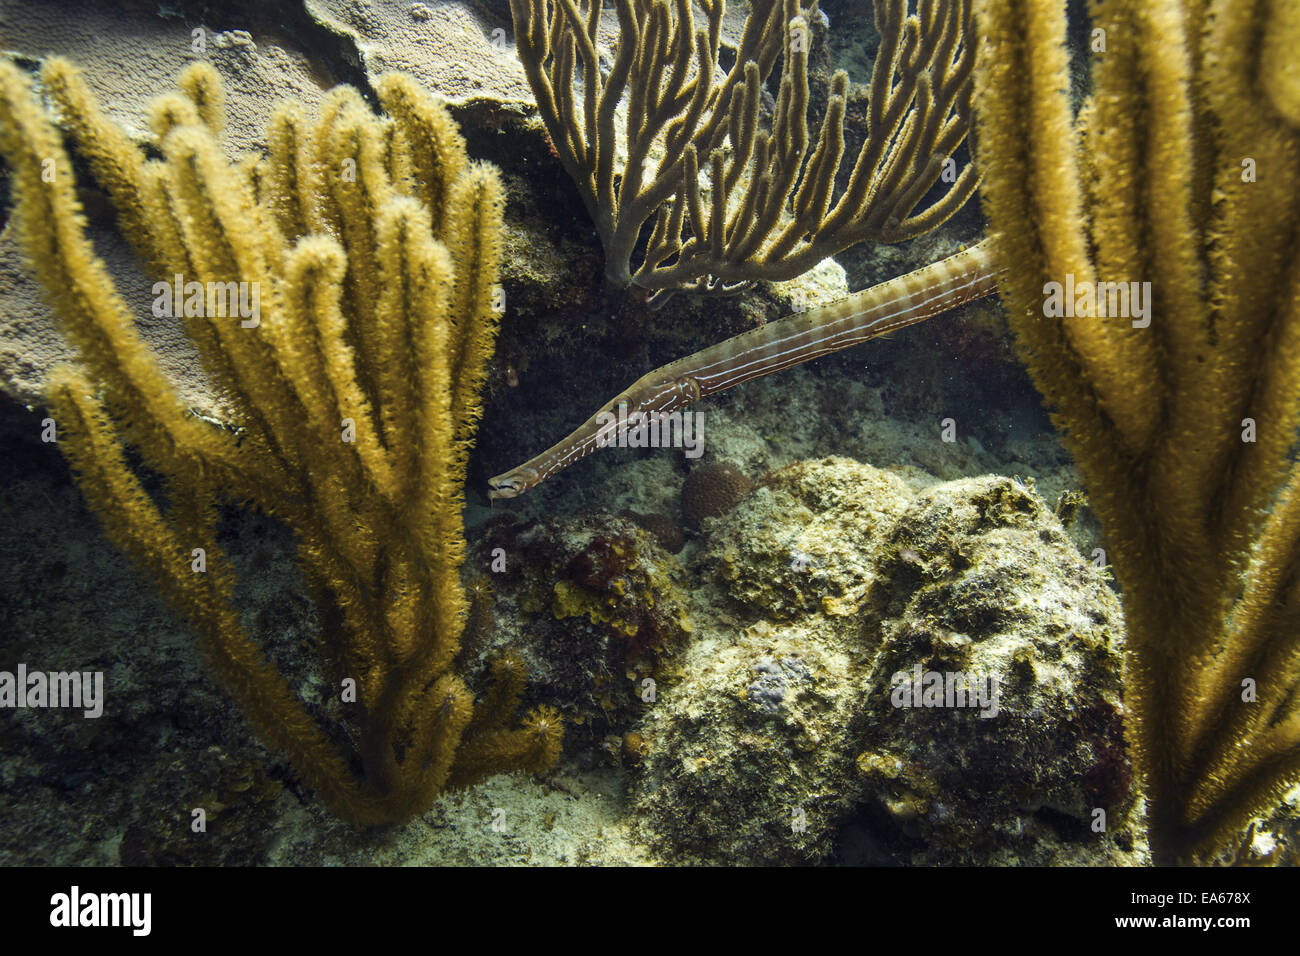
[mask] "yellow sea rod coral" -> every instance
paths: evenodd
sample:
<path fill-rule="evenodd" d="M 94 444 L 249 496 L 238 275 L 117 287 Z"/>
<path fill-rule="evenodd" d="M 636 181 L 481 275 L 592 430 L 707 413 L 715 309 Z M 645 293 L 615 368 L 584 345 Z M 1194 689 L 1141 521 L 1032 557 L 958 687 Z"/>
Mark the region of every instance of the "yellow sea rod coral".
<path fill-rule="evenodd" d="M 1153 857 L 1159 862 L 1195 862 L 1237 845 L 1253 816 L 1270 811 L 1300 779 L 1300 591 L 1300 474 L 1293 452 L 1300 415 L 1300 113 L 1295 52 L 1300 41 L 1300 15 L 1288 0 L 1099 0 L 1091 5 L 1093 36 L 1091 93 L 1075 116 L 1071 108 L 1065 0 L 976 0 L 981 49 L 975 75 L 981 196 L 1006 273 L 1001 292 L 1033 378 L 1053 410 L 1109 542 L 1107 552 L 1123 589 L 1127 631 L 1125 681 L 1126 732 L 1143 780 Z M 1043 304 L 1050 282 L 1085 286 L 1145 283 L 1148 315 L 1049 314 Z"/>
<path fill-rule="evenodd" d="M 74 67 L 54 58 L 42 70 L 41 80 L 78 152 L 118 209 L 120 225 L 148 270 L 166 286 L 179 282 L 184 322 L 234 427 L 229 430 L 189 415 L 134 328 L 134 318 L 87 239 L 74 176 L 58 132 L 16 67 L 0 63 L 0 152 L 11 171 L 17 236 L 81 361 L 52 376 L 48 399 L 79 484 L 112 539 L 145 568 L 198 631 L 206 658 L 264 742 L 281 750 L 334 811 L 357 824 L 400 822 L 425 810 L 440 791 L 510 769 L 543 770 L 555 760 L 561 740 L 560 718 L 546 708 L 512 726 L 525 678 L 514 657 L 497 662 L 492 685 L 478 704 L 453 665 L 469 611 L 458 573 L 466 550 L 459 516 L 466 461 L 479 413 L 478 396 L 496 330 L 490 302 L 497 277 L 503 198 L 495 168 L 470 162 L 449 114 L 404 76 L 384 76 L 377 89 L 387 116 L 375 116 L 350 87 L 330 92 L 315 122 L 289 102 L 269 119 L 267 155 L 229 164 L 215 141 L 222 124 L 222 86 L 214 69 L 197 63 L 181 73 L 178 92 L 158 99 L 149 118 L 159 159 L 151 158 L 102 115 Z M 298 565 L 321 610 L 326 663 L 350 713 L 348 736 L 321 726 L 238 619 L 233 566 L 217 540 L 218 507 L 242 503 L 273 515 L 295 532 Z M 146 491 L 127 459 L 130 447 L 164 480 L 158 501 Z"/>

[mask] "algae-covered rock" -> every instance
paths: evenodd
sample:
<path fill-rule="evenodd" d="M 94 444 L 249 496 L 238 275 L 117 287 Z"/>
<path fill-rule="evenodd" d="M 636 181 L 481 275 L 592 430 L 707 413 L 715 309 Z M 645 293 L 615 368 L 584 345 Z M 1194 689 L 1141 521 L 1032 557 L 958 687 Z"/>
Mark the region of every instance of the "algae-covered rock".
<path fill-rule="evenodd" d="M 489 526 L 473 562 L 482 572 L 470 589 L 492 591 L 493 626 L 470 638 L 471 655 L 483 663 L 505 648 L 521 655 L 527 667 L 529 697 L 559 708 L 565 717 L 569 746 L 580 740 L 610 736 L 619 740 L 635 726 L 645 708 L 642 697 L 669 674 L 673 660 L 693 630 L 682 585 L 682 570 L 675 557 L 661 548 L 654 536 L 626 518 L 597 514 L 568 519 L 522 522 L 504 519 Z"/>
<path fill-rule="evenodd" d="M 743 498 L 726 517 L 712 521 L 708 544 L 698 563 L 701 570 L 721 583 L 731 597 L 748 610 L 777 620 L 817 611 L 836 616 L 852 615 L 860 606 L 876 578 L 876 555 L 881 528 L 892 524 L 911 498 L 907 487 L 900 479 L 882 470 L 847 459 L 832 458 L 809 462 L 799 462 L 768 475 L 760 488 Z"/>
<path fill-rule="evenodd" d="M 890 474 L 843 458 L 797 463 L 770 476 L 731 512 L 708 523 L 709 537 L 697 563 L 751 623 L 738 632 L 706 627 L 681 660 L 683 679 L 652 710 L 642 731 L 648 746 L 636 795 L 642 829 L 672 856 L 715 862 L 781 863 L 871 859 L 898 862 L 1134 862 L 1144 853 L 1134 823 L 1120 696 L 1121 611 L 1103 576 L 1076 553 L 1051 509 L 1025 485 L 997 476 L 947 482 L 915 494 Z M 802 567 L 789 563 L 792 550 L 810 557 Z"/>
<path fill-rule="evenodd" d="M 831 853 L 838 824 L 851 809 L 853 793 L 843 783 L 853 780 L 851 718 L 859 700 L 857 663 L 796 627 L 776 629 L 760 626 L 744 632 L 731 646 L 688 655 L 682 682 L 663 692 L 648 723 L 649 756 L 637 790 L 644 841 L 692 861 L 767 864 L 816 863 Z"/>
<path fill-rule="evenodd" d="M 909 862 L 1096 862 L 1125 860 L 1135 847 L 1129 796 L 1131 773 L 1123 739 L 1120 682 L 1121 608 L 1102 576 L 1070 547 L 1056 517 L 1036 494 L 1010 479 L 991 476 L 945 483 L 920 496 L 889 534 L 881 573 L 890 580 L 889 599 L 881 611 L 880 644 L 865 700 L 858 761 L 865 797 L 895 853 Z"/>

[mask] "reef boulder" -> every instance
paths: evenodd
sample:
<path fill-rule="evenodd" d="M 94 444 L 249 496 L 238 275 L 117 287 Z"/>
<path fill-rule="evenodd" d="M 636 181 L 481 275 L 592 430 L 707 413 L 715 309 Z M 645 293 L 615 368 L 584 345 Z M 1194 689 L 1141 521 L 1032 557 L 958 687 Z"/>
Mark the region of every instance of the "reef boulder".
<path fill-rule="evenodd" d="M 681 663 L 682 681 L 665 690 L 643 724 L 646 750 L 634 796 L 643 837 L 676 858 L 707 862 L 1140 863 L 1145 851 L 1136 824 L 1119 697 L 1123 615 L 1102 571 L 1082 559 L 1033 488 L 998 475 L 948 482 L 915 492 L 894 475 L 845 459 L 823 459 L 782 468 L 731 511 L 713 521 L 695 566 L 716 590 L 717 621 L 701 624 Z"/>
<path fill-rule="evenodd" d="M 894 857 L 913 863 L 1129 863 L 1139 840 L 1131 825 L 1131 770 L 1123 738 L 1120 672 L 1123 620 L 1120 604 L 1100 572 L 1075 552 L 1051 510 L 1028 488 L 1008 478 L 984 477 L 946 483 L 920 495 L 887 536 L 880 572 L 891 584 L 876 619 L 880 638 L 856 738 L 863 748 L 857 759 L 866 814 Z"/>

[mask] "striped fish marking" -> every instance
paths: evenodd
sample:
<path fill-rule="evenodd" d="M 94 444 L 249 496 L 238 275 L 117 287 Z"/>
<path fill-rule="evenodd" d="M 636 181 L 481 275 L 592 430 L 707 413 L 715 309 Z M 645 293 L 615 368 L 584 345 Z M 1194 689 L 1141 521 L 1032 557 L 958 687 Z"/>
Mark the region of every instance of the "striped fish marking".
<path fill-rule="evenodd" d="M 685 407 L 699 399 L 750 380 L 777 372 L 914 324 L 994 292 L 1000 272 L 988 239 L 945 259 L 821 307 L 785 317 L 733 337 L 650 372 L 600 408 L 593 416 L 555 445 L 521 465 L 489 480 L 489 499 L 512 498 L 531 489 L 568 466 L 625 435 L 638 412 L 648 423 Z M 628 413 L 616 416 L 622 424 L 611 429 L 609 418 L 622 404 Z"/>

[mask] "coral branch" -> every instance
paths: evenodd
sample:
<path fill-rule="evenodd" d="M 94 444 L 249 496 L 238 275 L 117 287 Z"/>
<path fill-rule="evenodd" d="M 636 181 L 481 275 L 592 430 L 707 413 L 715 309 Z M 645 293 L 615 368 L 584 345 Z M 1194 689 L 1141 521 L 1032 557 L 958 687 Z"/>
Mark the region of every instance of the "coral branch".
<path fill-rule="evenodd" d="M 356 823 L 400 822 L 426 809 L 440 790 L 507 769 L 544 770 L 558 755 L 561 721 L 547 709 L 512 727 L 524 679 L 518 661 L 507 661 L 481 708 L 453 668 L 468 610 L 459 575 L 465 549 L 460 517 L 466 460 L 480 410 L 478 396 L 495 338 L 494 292 L 504 202 L 495 169 L 468 162 L 460 135 L 445 110 L 401 75 L 383 77 L 378 90 L 392 118 L 375 117 L 353 90 L 334 90 L 314 124 L 292 103 L 272 115 L 267 158 L 230 165 L 214 139 L 222 125 L 222 85 L 211 67 L 191 66 L 151 114 L 163 161 L 153 160 L 101 115 L 75 68 L 56 58 L 42 74 L 80 152 L 118 207 L 125 227 L 170 300 L 175 272 L 185 283 L 184 321 L 241 437 L 186 414 L 86 237 L 72 170 L 57 133 L 16 68 L 0 63 L 0 152 L 13 172 L 17 233 L 81 361 L 53 377 L 49 399 L 79 482 L 110 537 L 147 569 L 199 633 L 206 658 L 265 743 L 281 750 L 330 807 Z M 299 541 L 298 566 L 329 621 L 324 637 L 332 674 L 355 681 L 354 750 L 345 749 L 295 693 L 238 619 L 233 566 L 215 536 L 217 507 L 224 502 L 249 504 L 286 522 Z M 160 501 L 149 496 L 127 461 L 129 445 L 165 480 Z M 206 553 L 205 570 L 189 564 L 195 547 Z"/>
<path fill-rule="evenodd" d="M 1129 734 L 1144 777 L 1154 856 L 1164 862 L 1200 860 L 1237 841 L 1241 830 L 1300 778 L 1300 645 L 1296 644 L 1300 543 L 1294 446 L 1300 407 L 1300 214 L 1294 183 L 1300 175 L 1300 132 L 1288 122 L 1286 80 L 1273 73 L 1272 51 L 1300 43 L 1300 20 L 1263 0 L 1148 3 L 1106 0 L 1093 5 L 1095 35 L 1108 49 L 1093 59 L 1092 95 L 1075 117 L 1070 111 L 1065 2 L 977 0 L 977 21 L 982 38 L 975 88 L 984 202 L 1006 273 L 1001 287 L 1029 365 L 1084 476 L 1123 590 L 1128 629 L 1125 697 Z M 1049 283 L 1150 283 L 1143 316 L 1083 307 L 1058 316 L 1044 308 Z"/>
<path fill-rule="evenodd" d="M 518 52 L 559 160 L 577 185 L 605 248 L 607 281 L 619 287 L 631 282 L 655 291 L 655 303 L 674 291 L 732 290 L 756 280 L 788 280 L 861 240 L 898 242 L 935 228 L 960 208 L 976 188 L 976 173 L 970 164 L 958 172 L 952 155 L 964 141 L 969 123 L 974 46 L 968 36 L 970 1 L 922 0 L 917 14 L 908 16 L 906 0 L 880 0 L 874 5 L 882 43 L 872 75 L 867 135 L 843 190 L 835 197 L 836 177 L 842 167 L 848 76 L 837 72 L 815 146 L 809 154 L 808 101 L 809 14 L 796 0 L 752 0 L 735 64 L 725 76 L 717 76 L 723 1 L 700 2 L 708 28 L 696 30 L 692 0 L 617 0 L 619 35 L 612 67 L 603 71 L 596 48 L 601 5 L 588 0 L 582 10 L 571 0 L 511 0 Z M 759 123 L 761 98 L 779 55 L 783 63 L 771 125 Z M 657 217 L 641 262 L 632 260 L 649 218 Z M 923 210 L 917 207 L 937 185 L 941 194 Z M 614 117 L 626 97 L 621 138 Z M 620 145 L 626 148 L 626 161 L 618 167 Z"/>

